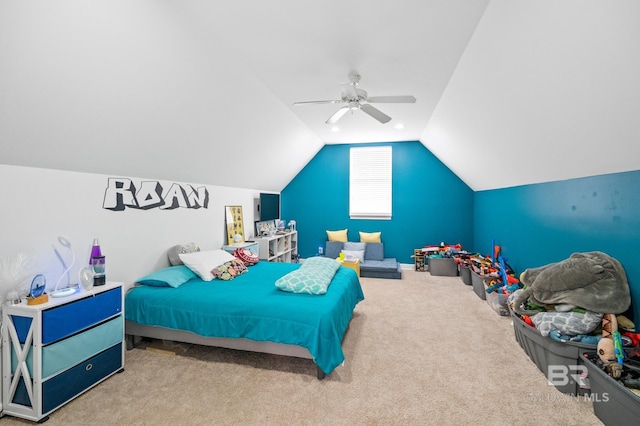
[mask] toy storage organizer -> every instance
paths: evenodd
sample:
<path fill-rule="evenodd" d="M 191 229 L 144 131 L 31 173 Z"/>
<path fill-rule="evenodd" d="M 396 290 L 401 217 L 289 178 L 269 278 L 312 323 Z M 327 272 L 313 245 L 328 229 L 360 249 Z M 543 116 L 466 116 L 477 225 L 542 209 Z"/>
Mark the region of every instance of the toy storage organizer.
<path fill-rule="evenodd" d="M 459 272 L 461 279 L 465 285 L 472 285 L 471 270 L 470 266 L 463 264 L 462 263 L 459 267 Z"/>
<path fill-rule="evenodd" d="M 485 290 L 485 299 L 490 308 L 495 311 L 498 315 L 503 316 L 509 316 L 509 311 L 507 301 L 509 296 L 509 292 L 508 292 L 502 287 L 488 294 L 486 291 L 487 286 L 484 284 Z"/>
<path fill-rule="evenodd" d="M 587 377 L 581 377 L 578 382 L 574 378 L 577 374 L 578 370 L 576 366 L 584 364 L 581 358 L 581 353 L 587 351 L 595 351 L 597 346 L 575 342 L 559 342 L 541 335 L 538 330 L 528 325 L 509 308 L 510 314 L 513 320 L 515 339 L 538 368 L 549 379 L 549 366 L 563 366 L 570 373 L 566 385 L 554 385 L 561 392 L 573 395 L 585 395 L 590 393 L 589 381 Z"/>
<path fill-rule="evenodd" d="M 480 299 L 486 300 L 486 294 L 483 276 L 471 269 L 471 279 L 473 290 Z"/>
<path fill-rule="evenodd" d="M 3 412 L 9 415 L 40 422 L 45 420 L 50 413 L 108 377 L 123 369 L 124 363 L 124 320 L 122 312 L 123 298 L 121 283 L 107 283 L 89 291 L 79 290 L 73 295 L 64 298 L 54 299 L 39 305 L 18 304 L 3 306 L 2 361 L 3 378 L 2 382 Z"/>
<path fill-rule="evenodd" d="M 427 270 L 427 266 L 425 262 L 425 257 L 424 252 L 420 249 L 414 249 L 414 256 L 413 254 L 414 261 L 414 265 L 415 271 L 425 271 Z"/>
<path fill-rule="evenodd" d="M 450 257 L 435 257 L 431 256 L 427 259 L 429 264 L 428 268 L 432 276 L 457 276 L 458 272 L 457 265 L 454 258 Z"/>
<path fill-rule="evenodd" d="M 588 371 L 591 388 L 591 398 L 593 405 L 594 414 L 604 423 L 608 426 L 628 425 L 640 419 L 640 397 L 612 378 L 588 358 L 596 356 L 594 352 L 581 354 L 581 361 L 586 367 Z"/>

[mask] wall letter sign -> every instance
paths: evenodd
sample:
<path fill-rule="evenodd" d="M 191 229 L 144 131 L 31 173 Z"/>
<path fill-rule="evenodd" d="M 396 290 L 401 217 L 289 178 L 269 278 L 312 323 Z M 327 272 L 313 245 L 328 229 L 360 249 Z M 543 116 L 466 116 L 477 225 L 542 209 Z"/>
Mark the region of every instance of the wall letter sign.
<path fill-rule="evenodd" d="M 109 178 L 103 202 L 103 208 L 115 211 L 122 211 L 128 208 L 145 210 L 156 208 L 163 210 L 172 210 L 179 207 L 191 209 L 208 208 L 209 196 L 207 188 L 203 186 L 195 188 L 189 184 L 184 186 L 174 183 L 165 191 L 159 181 L 141 181 L 137 188 L 129 178 Z"/>

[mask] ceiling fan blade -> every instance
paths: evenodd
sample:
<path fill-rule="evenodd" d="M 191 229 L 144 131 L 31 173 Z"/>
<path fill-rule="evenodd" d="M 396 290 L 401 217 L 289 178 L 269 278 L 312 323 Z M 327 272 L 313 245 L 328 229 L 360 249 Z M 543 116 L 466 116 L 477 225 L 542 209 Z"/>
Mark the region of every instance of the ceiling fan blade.
<path fill-rule="evenodd" d="M 392 118 L 385 114 L 383 112 L 372 106 L 368 104 L 362 104 L 360 108 L 363 111 L 383 124 L 389 122 Z"/>
<path fill-rule="evenodd" d="M 365 100 L 368 102 L 375 103 L 415 103 L 417 99 L 413 96 L 381 96 L 377 97 L 369 97 Z"/>
<path fill-rule="evenodd" d="M 320 100 L 316 101 L 307 101 L 295 102 L 291 105 L 299 105 L 318 104 L 329 104 L 342 103 L 345 101 L 341 100 Z"/>
<path fill-rule="evenodd" d="M 326 122 L 326 124 L 333 124 L 337 122 L 350 108 L 349 106 L 344 106 L 334 113 Z"/>

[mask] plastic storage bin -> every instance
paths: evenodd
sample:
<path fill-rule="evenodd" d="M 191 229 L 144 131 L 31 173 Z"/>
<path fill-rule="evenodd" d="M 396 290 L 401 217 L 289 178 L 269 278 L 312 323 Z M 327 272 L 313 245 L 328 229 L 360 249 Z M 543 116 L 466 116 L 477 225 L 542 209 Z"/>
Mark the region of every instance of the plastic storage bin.
<path fill-rule="evenodd" d="M 494 291 L 490 293 L 486 293 L 486 284 L 485 286 L 486 300 L 491 309 L 501 316 L 510 316 L 507 300 L 510 294 L 503 292 L 501 288 L 497 291 Z"/>
<path fill-rule="evenodd" d="M 459 270 L 459 272 L 461 279 L 465 285 L 472 285 L 471 272 L 471 268 L 467 265 L 460 265 Z"/>
<path fill-rule="evenodd" d="M 510 314 L 513 320 L 515 339 L 539 369 L 549 380 L 549 366 L 563 366 L 568 373 L 568 383 L 564 385 L 554 385 L 561 392 L 573 395 L 584 395 L 590 393 L 589 384 L 586 378 L 575 380 L 580 372 L 577 366 L 582 365 L 581 354 L 586 351 L 595 351 L 597 346 L 575 342 L 559 342 L 541 335 L 538 330 L 528 325 L 509 308 Z"/>
<path fill-rule="evenodd" d="M 471 270 L 471 278 L 473 289 L 477 296 L 482 300 L 486 300 L 486 296 L 485 287 L 484 283 L 483 276 L 479 274 L 473 270 Z"/>
<path fill-rule="evenodd" d="M 587 367 L 591 388 L 591 393 L 590 398 L 592 402 L 595 415 L 607 426 L 628 425 L 640 419 L 640 397 L 616 381 L 588 358 L 597 356 L 595 351 L 581 354 L 583 364 Z"/>
<path fill-rule="evenodd" d="M 457 276 L 458 274 L 457 264 L 453 258 L 440 257 L 429 257 L 429 270 L 431 273 L 431 275 L 438 276 Z"/>

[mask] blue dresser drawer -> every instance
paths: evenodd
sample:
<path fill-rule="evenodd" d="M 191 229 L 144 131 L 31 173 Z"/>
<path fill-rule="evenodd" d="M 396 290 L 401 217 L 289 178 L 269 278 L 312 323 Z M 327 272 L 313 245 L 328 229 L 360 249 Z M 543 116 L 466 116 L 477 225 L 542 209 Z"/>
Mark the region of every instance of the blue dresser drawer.
<path fill-rule="evenodd" d="M 64 403 L 106 377 L 122 368 L 122 342 L 88 360 L 47 381 L 42 384 L 42 413 L 47 413 Z"/>
<path fill-rule="evenodd" d="M 99 353 L 116 344 L 122 342 L 123 338 L 123 316 L 121 315 L 109 321 L 86 331 L 51 345 L 44 347 L 42 351 L 42 377 L 45 379 Z"/>
<path fill-rule="evenodd" d="M 45 379 L 66 369 L 107 349 L 123 340 L 123 317 L 120 315 L 106 322 L 81 333 L 42 348 L 41 376 Z M 17 371 L 18 362 L 16 354 L 12 347 L 11 356 L 11 371 Z M 33 375 L 33 351 L 29 351 L 26 360 L 29 372 Z"/>
<path fill-rule="evenodd" d="M 88 297 L 51 309 L 42 312 L 42 344 L 47 344 L 61 339 L 65 337 L 87 328 L 112 316 L 119 314 L 122 310 L 122 297 L 121 286 L 114 289 Z"/>

